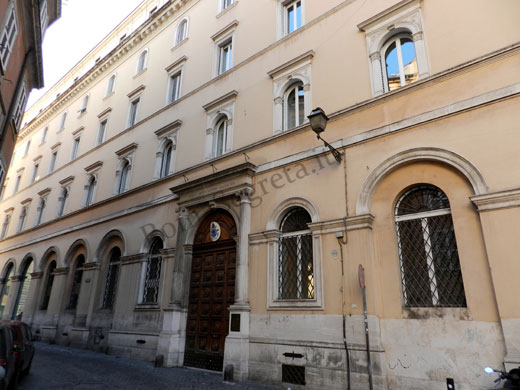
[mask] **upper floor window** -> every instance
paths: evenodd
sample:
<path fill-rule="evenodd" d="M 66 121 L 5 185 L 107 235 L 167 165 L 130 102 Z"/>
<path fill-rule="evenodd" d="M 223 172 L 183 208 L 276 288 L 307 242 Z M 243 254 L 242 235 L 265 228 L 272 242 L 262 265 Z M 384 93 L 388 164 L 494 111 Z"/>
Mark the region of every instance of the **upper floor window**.
<path fill-rule="evenodd" d="M 103 118 L 99 123 L 98 129 L 98 133 L 96 139 L 96 146 L 99 145 L 104 142 L 106 134 L 107 122 L 108 124 L 108 118 Z"/>
<path fill-rule="evenodd" d="M 58 199 L 57 216 L 57 217 L 61 217 L 65 212 L 66 207 L 68 198 L 69 198 L 69 188 L 67 187 L 63 187 L 61 191 L 60 195 Z"/>
<path fill-rule="evenodd" d="M 171 103 L 177 100 L 180 96 L 180 90 L 181 80 L 182 70 L 181 70 L 169 75 L 169 84 L 168 103 Z"/>
<path fill-rule="evenodd" d="M 67 116 L 67 112 L 64 112 L 61 117 L 60 120 L 58 128 L 58 132 L 61 131 L 65 128 L 65 124 Z"/>
<path fill-rule="evenodd" d="M 25 147 L 24 153 L 23 156 L 27 156 L 30 148 L 31 140 L 27 140 Z"/>
<path fill-rule="evenodd" d="M 117 191 L 118 195 L 126 191 L 129 185 L 129 178 L 131 167 L 130 163 L 128 160 L 124 159 L 121 164 L 120 171 L 118 175 Z"/>
<path fill-rule="evenodd" d="M 42 223 L 44 213 L 46 206 L 47 201 L 46 200 L 44 197 L 41 197 L 37 209 L 35 224 L 36 227 Z"/>
<path fill-rule="evenodd" d="M 183 19 L 179 24 L 177 28 L 176 33 L 175 43 L 178 44 L 185 40 L 187 38 L 188 28 L 188 19 Z"/>
<path fill-rule="evenodd" d="M 115 302 L 120 263 L 121 251 L 118 247 L 114 247 L 110 252 L 109 257 L 109 262 L 107 272 L 105 288 L 102 305 L 102 309 L 112 309 Z"/>
<path fill-rule="evenodd" d="M 390 91 L 414 82 L 418 79 L 418 71 L 414 43 L 410 36 L 405 34 L 394 37 L 385 45 L 386 49 L 385 50 L 386 82 L 387 90 Z"/>
<path fill-rule="evenodd" d="M 290 2 L 284 6 L 285 20 L 285 33 L 289 34 L 302 26 L 302 0 L 298 0 Z"/>
<path fill-rule="evenodd" d="M 21 232 L 24 228 L 27 217 L 28 211 L 28 205 L 24 206 L 23 205 L 19 218 L 19 223 L 17 229 L 17 233 Z"/>
<path fill-rule="evenodd" d="M 147 66 L 148 52 L 148 50 L 146 49 L 142 51 L 138 58 L 136 70 L 136 74 L 138 74 L 145 70 Z"/>
<path fill-rule="evenodd" d="M 0 65 L 5 73 L 10 56 L 13 51 L 14 43 L 18 33 L 18 29 L 16 11 L 16 1 L 10 1 L 5 14 L 4 21 L 2 24 L 4 27 L 3 31 L 0 37 Z"/>
<path fill-rule="evenodd" d="M 13 124 L 16 131 L 18 131 L 18 129 L 21 123 L 25 108 L 27 100 L 27 92 L 25 82 L 23 82 L 20 90 L 19 93 L 15 110 L 13 114 Z"/>
<path fill-rule="evenodd" d="M 398 201 L 395 208 L 395 220 L 400 262 L 403 298 L 405 307 L 466 307 L 466 301 L 456 241 L 452 219 L 449 200 L 442 190 L 432 185 L 417 185 L 405 192 Z"/>
<path fill-rule="evenodd" d="M 11 213 L 7 213 L 5 216 L 0 236 L 0 239 L 4 239 L 7 235 L 8 232 L 11 219 Z"/>
<path fill-rule="evenodd" d="M 280 229 L 282 233 L 279 246 L 278 277 L 278 299 L 282 300 L 293 299 L 315 299 L 314 284 L 314 268 L 312 241 L 312 235 L 310 230 L 308 224 L 312 222 L 310 216 L 307 211 L 300 207 L 297 207 L 292 209 L 286 214 L 281 223 Z"/>
<path fill-rule="evenodd" d="M 227 147 L 229 134 L 228 129 L 228 120 L 227 116 L 222 116 L 216 124 L 214 131 L 215 131 L 214 142 L 213 151 L 214 149 L 214 157 L 220 156 L 225 153 Z"/>
<path fill-rule="evenodd" d="M 73 160 L 77 158 L 79 152 L 79 148 L 80 144 L 81 136 L 77 135 L 73 140 L 73 142 L 71 152 L 71 156 L 70 160 Z"/>
<path fill-rule="evenodd" d="M 178 129 L 182 123 L 179 119 L 166 127 L 158 130 L 154 133 L 158 136 L 158 142 L 156 152 L 156 160 L 154 174 L 154 179 L 165 177 L 174 172 L 175 164 L 175 159 Z"/>
<path fill-rule="evenodd" d="M 105 97 L 111 95 L 115 90 L 115 86 L 116 76 L 114 73 L 108 80 L 106 89 L 105 93 Z"/>
<path fill-rule="evenodd" d="M 219 45 L 219 51 L 218 70 L 218 74 L 224 73 L 232 67 L 232 54 L 233 56 L 232 48 L 233 46 L 232 42 L 232 38 Z"/>
<path fill-rule="evenodd" d="M 161 159 L 160 178 L 165 177 L 169 175 L 170 173 L 170 168 L 172 161 L 173 147 L 173 143 L 169 140 L 165 145 L 163 151 Z"/>
<path fill-rule="evenodd" d="M 97 185 L 97 179 L 95 175 L 91 175 L 88 179 L 87 184 L 85 187 L 85 198 L 84 205 L 87 206 L 91 205 L 94 201 L 95 197 L 95 193 Z"/>
<path fill-rule="evenodd" d="M 303 124 L 305 118 L 304 91 L 303 83 L 301 81 L 297 81 L 297 82 L 291 85 L 286 91 L 284 95 L 284 129 L 285 130 L 293 128 Z"/>
<path fill-rule="evenodd" d="M 377 17 L 372 17 L 358 25 L 359 30 L 365 32 L 367 48 L 368 49 L 372 92 L 374 96 L 397 89 L 429 76 L 429 67 L 422 25 L 421 6 L 421 1 L 411 1 L 398 8 L 392 7 L 379 13 Z"/>
<path fill-rule="evenodd" d="M 17 175 L 14 187 L 13 194 L 16 194 L 18 192 L 22 177 L 22 173 L 24 172 L 21 172 Z"/>
<path fill-rule="evenodd" d="M 130 188 L 131 176 L 135 152 L 137 148 L 137 144 L 133 143 L 128 145 L 115 152 L 118 157 L 118 164 L 115 177 L 114 190 L 114 194 L 120 194 L 126 191 Z"/>
<path fill-rule="evenodd" d="M 234 3 L 234 0 L 220 0 L 221 2 L 221 10 L 223 10 L 227 8 L 232 4 Z"/>
<path fill-rule="evenodd" d="M 46 141 L 48 130 L 48 126 L 47 126 L 43 129 L 42 133 L 41 140 L 40 144 L 42 144 Z"/>
<path fill-rule="evenodd" d="M 39 160 L 37 161 L 36 161 L 34 165 L 32 174 L 31 179 L 31 184 L 40 179 L 38 174 L 40 162 Z"/>
<path fill-rule="evenodd" d="M 52 151 L 49 166 L 49 173 L 53 172 L 54 171 L 57 158 L 58 151 L 57 149 Z"/>
<path fill-rule="evenodd" d="M 140 96 L 138 96 L 131 100 L 130 103 L 129 110 L 128 114 L 127 127 L 130 127 L 136 124 L 138 120 L 139 107 L 140 103 Z"/>
<path fill-rule="evenodd" d="M 89 99 L 89 95 L 85 95 L 83 99 L 82 100 L 80 108 L 78 111 L 79 115 L 81 115 L 87 111 L 87 108 Z"/>

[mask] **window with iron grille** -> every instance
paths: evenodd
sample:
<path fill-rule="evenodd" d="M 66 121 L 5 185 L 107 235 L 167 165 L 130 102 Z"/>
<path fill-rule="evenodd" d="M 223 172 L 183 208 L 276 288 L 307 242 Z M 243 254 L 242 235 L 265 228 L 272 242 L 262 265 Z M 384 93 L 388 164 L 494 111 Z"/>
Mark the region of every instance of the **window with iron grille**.
<path fill-rule="evenodd" d="M 76 260 L 75 271 L 74 270 L 73 282 L 69 302 L 67 308 L 70 309 L 75 309 L 77 306 L 81 285 L 83 271 L 83 267 L 85 260 L 84 255 L 79 255 Z"/>
<path fill-rule="evenodd" d="M 466 301 L 451 213 L 449 200 L 442 190 L 432 185 L 419 185 L 408 190 L 398 201 L 395 210 L 395 219 L 398 243 L 404 302 L 406 307 L 466 307 Z"/>
<path fill-rule="evenodd" d="M 314 280 L 314 272 L 312 239 L 312 235 L 307 223 L 311 223 L 311 218 L 307 211 L 300 207 L 292 209 L 286 214 L 281 223 L 280 229 L 282 232 L 279 245 L 278 278 L 278 299 L 285 300 L 294 300 L 315 299 Z"/>
<path fill-rule="evenodd" d="M 117 247 L 114 247 L 110 253 L 110 262 L 109 262 L 104 295 L 103 299 L 102 308 L 105 309 L 112 309 L 115 301 L 116 292 L 120 263 L 121 250 Z"/>
<path fill-rule="evenodd" d="M 142 300 L 142 304 L 154 304 L 158 303 L 159 289 L 160 283 L 161 265 L 162 259 L 160 255 L 160 251 L 163 247 L 163 241 L 159 238 L 155 238 L 151 246 L 151 247 L 146 264 L 146 270 L 143 295 Z"/>

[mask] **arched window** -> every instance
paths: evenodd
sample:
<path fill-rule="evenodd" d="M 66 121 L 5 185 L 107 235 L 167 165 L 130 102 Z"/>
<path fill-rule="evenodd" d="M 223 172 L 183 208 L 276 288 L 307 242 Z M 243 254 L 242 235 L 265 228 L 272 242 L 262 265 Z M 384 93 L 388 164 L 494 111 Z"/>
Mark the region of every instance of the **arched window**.
<path fill-rule="evenodd" d="M 282 220 L 280 227 L 282 233 L 279 246 L 278 279 L 278 299 L 286 300 L 291 299 L 299 300 L 315 298 L 313 260 L 312 235 L 308 224 L 311 223 L 311 218 L 308 212 L 304 209 L 300 207 L 296 207 L 289 210 Z"/>
<path fill-rule="evenodd" d="M 160 178 L 165 177 L 169 175 L 173 149 L 173 143 L 169 140 L 164 147 L 162 156 L 161 165 Z"/>
<path fill-rule="evenodd" d="M 182 42 L 183 40 L 187 38 L 187 36 L 188 22 L 186 18 L 179 23 L 178 29 L 177 27 L 176 38 L 175 43 L 178 44 Z"/>
<path fill-rule="evenodd" d="M 225 115 L 217 121 L 215 128 L 214 147 L 214 157 L 218 157 L 225 153 L 227 148 L 228 140 L 228 119 Z"/>
<path fill-rule="evenodd" d="M 14 308 L 11 319 L 20 319 L 23 315 L 25 304 L 27 300 L 29 292 L 30 284 L 30 273 L 32 273 L 34 268 L 34 262 L 32 258 L 26 260 L 26 262 L 22 272 L 20 276 L 20 285 L 18 290 Z"/>
<path fill-rule="evenodd" d="M 52 289 L 54 278 L 54 272 L 56 268 L 56 263 L 57 262 L 53 261 L 48 265 L 47 269 L 45 282 L 44 293 L 42 299 L 42 303 L 40 309 L 43 310 L 47 310 L 50 300 Z"/>
<path fill-rule="evenodd" d="M 11 285 L 11 279 L 14 269 L 14 264 L 10 263 L 8 266 L 4 275 L 1 282 L 2 282 L 0 293 L 0 319 L 2 318 L 6 303 L 8 298 Z"/>
<path fill-rule="evenodd" d="M 69 191 L 67 187 L 63 187 L 58 202 L 57 217 L 59 217 L 63 215 L 65 210 L 66 203 L 69 195 Z"/>
<path fill-rule="evenodd" d="M 110 252 L 109 261 L 104 294 L 102 306 L 103 309 L 112 309 L 115 301 L 120 263 L 121 250 L 117 247 L 114 247 Z"/>
<path fill-rule="evenodd" d="M 287 130 L 298 126 L 304 123 L 304 115 L 305 110 L 304 105 L 304 88 L 303 84 L 300 80 L 299 82 L 292 84 L 287 89 L 284 95 L 284 103 L 283 107 L 284 113 L 284 121 L 283 130 Z"/>
<path fill-rule="evenodd" d="M 408 34 L 399 34 L 388 41 L 384 47 L 384 55 L 386 70 L 386 85 L 388 92 L 411 83 L 418 79 L 418 69 L 414 43 L 410 35 Z"/>
<path fill-rule="evenodd" d="M 76 309 L 78 301 L 80 292 L 83 272 L 83 268 L 85 261 L 84 255 L 79 255 L 76 259 L 74 267 L 75 267 L 70 297 L 68 302 L 67 309 Z"/>
<path fill-rule="evenodd" d="M 136 70 L 136 74 L 140 73 L 141 72 L 145 69 L 147 64 L 148 50 L 143 50 L 139 56 L 138 59 Z"/>
<path fill-rule="evenodd" d="M 43 214 L 46 206 L 46 200 L 45 198 L 41 198 L 39 204 L 37 208 L 37 212 L 35 225 L 37 226 L 41 224 L 43 218 Z"/>
<path fill-rule="evenodd" d="M 85 206 L 88 206 L 92 204 L 94 200 L 95 190 L 97 183 L 96 177 L 93 174 L 89 179 L 86 190 L 86 195 Z"/>
<path fill-rule="evenodd" d="M 119 194 L 124 193 L 127 188 L 131 166 L 129 161 L 125 159 L 122 165 L 119 180 L 117 192 Z"/>
<path fill-rule="evenodd" d="M 114 73 L 109 79 L 107 83 L 107 87 L 106 89 L 105 96 L 107 96 L 113 93 L 115 89 L 115 82 L 116 76 Z"/>
<path fill-rule="evenodd" d="M 9 213 L 7 214 L 6 214 L 2 228 L 0 239 L 4 239 L 6 237 L 8 230 L 11 218 L 11 214 Z"/>
<path fill-rule="evenodd" d="M 451 213 L 449 200 L 442 190 L 432 185 L 418 185 L 405 192 L 398 201 L 395 210 L 395 219 L 398 243 L 404 301 L 404 305 L 408 307 L 466 307 L 466 301 Z"/>
<path fill-rule="evenodd" d="M 156 237 L 153 241 L 147 258 L 144 282 L 144 288 L 142 300 L 142 304 L 155 304 L 158 302 L 160 281 L 161 267 L 162 259 L 160 255 L 160 250 L 163 249 L 163 242 L 160 238 Z"/>

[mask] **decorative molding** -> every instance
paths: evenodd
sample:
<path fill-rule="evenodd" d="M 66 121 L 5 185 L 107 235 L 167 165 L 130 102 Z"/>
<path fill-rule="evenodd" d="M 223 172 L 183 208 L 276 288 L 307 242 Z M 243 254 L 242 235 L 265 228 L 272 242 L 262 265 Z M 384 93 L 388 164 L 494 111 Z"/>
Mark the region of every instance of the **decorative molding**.
<path fill-rule="evenodd" d="M 32 199 L 33 198 L 27 198 L 22 201 L 20 203 L 24 206 L 30 203 L 31 203 Z"/>
<path fill-rule="evenodd" d="M 41 197 L 47 196 L 51 191 L 51 188 L 49 187 L 46 188 L 38 192 L 38 195 Z"/>
<path fill-rule="evenodd" d="M 84 263 L 83 268 L 85 271 L 94 270 L 99 270 L 100 268 L 100 264 L 96 262 L 86 262 L 88 263 Z"/>
<path fill-rule="evenodd" d="M 211 36 L 211 39 L 216 42 L 217 41 L 232 30 L 236 28 L 237 27 L 239 23 L 237 20 L 233 20 L 233 21 L 220 30 L 218 32 Z"/>
<path fill-rule="evenodd" d="M 187 61 L 188 57 L 185 55 L 184 55 L 165 68 L 165 70 L 169 73 L 176 68 Z"/>
<path fill-rule="evenodd" d="M 75 177 L 73 176 L 69 176 L 59 181 L 59 184 L 63 186 L 67 186 L 67 185 L 71 184 Z"/>
<path fill-rule="evenodd" d="M 172 131 L 174 131 L 181 127 L 182 123 L 183 123 L 182 120 L 175 120 L 175 121 L 162 127 L 154 132 L 158 138 Z"/>
<path fill-rule="evenodd" d="M 256 233 L 249 234 L 249 244 L 252 245 L 271 242 L 273 241 L 277 241 L 282 233 L 278 230 L 270 230 L 268 231 L 267 231 Z"/>
<path fill-rule="evenodd" d="M 366 214 L 364 215 L 359 215 L 347 218 L 347 229 L 348 231 L 352 230 L 367 229 L 372 229 L 373 224 L 375 217 L 371 214 Z"/>
<path fill-rule="evenodd" d="M 68 273 L 69 269 L 69 267 L 63 267 L 61 268 L 55 268 L 55 270 L 53 272 L 54 275 L 64 275 Z"/>
<path fill-rule="evenodd" d="M 87 173 L 91 173 L 99 169 L 103 164 L 103 162 L 101 161 L 97 161 L 84 168 L 84 169 Z"/>
<path fill-rule="evenodd" d="M 120 157 L 123 157 L 133 152 L 137 149 L 138 145 L 138 144 L 134 142 L 122 148 L 115 152 L 116 155 Z"/>
<path fill-rule="evenodd" d="M 140 253 L 136 254 L 125 256 L 120 257 L 121 263 L 125 265 L 140 263 L 146 261 L 147 257 L 147 253 Z"/>
<path fill-rule="evenodd" d="M 52 146 L 51 145 L 51 150 L 53 151 L 59 147 L 59 145 L 60 147 L 62 143 L 61 142 L 57 142 L 57 143 Z"/>
<path fill-rule="evenodd" d="M 364 21 L 357 25 L 360 32 L 365 32 L 367 28 L 379 22 L 387 17 L 396 11 L 409 5 L 409 4 L 416 3 L 417 6 L 419 6 L 421 0 L 403 0 L 379 13 Z"/>
<path fill-rule="evenodd" d="M 306 61 L 309 61 L 314 57 L 315 53 L 312 49 L 294 58 L 279 66 L 268 72 L 266 73 L 268 74 L 270 78 L 274 78 L 281 73 L 296 65 L 297 65 Z"/>
<path fill-rule="evenodd" d="M 238 94 L 237 90 L 233 90 L 210 102 L 204 105 L 203 107 L 206 112 L 210 111 L 215 108 L 229 100 L 235 99 Z"/>
<path fill-rule="evenodd" d="M 105 116 L 111 112 L 113 108 L 109 107 L 108 108 L 104 110 L 96 116 L 99 118 L 101 118 Z"/>
<path fill-rule="evenodd" d="M 471 196 L 470 199 L 476 206 L 479 212 L 486 211 L 511 208 L 520 206 L 520 189 L 511 189 L 513 190 L 508 190 L 491 193 L 488 193 L 480 195 Z"/>
<path fill-rule="evenodd" d="M 43 277 L 43 272 L 32 272 L 34 273 L 30 273 L 31 279 L 39 279 Z"/>
<path fill-rule="evenodd" d="M 138 94 L 142 92 L 146 87 L 145 85 L 141 85 L 135 89 L 126 95 L 130 98 L 131 98 Z"/>
<path fill-rule="evenodd" d="M 76 130 L 73 133 L 72 131 L 72 136 L 75 137 L 81 133 L 85 128 L 86 127 L 82 126 L 80 127 Z"/>
<path fill-rule="evenodd" d="M 4 210 L 5 213 L 10 213 L 14 211 L 14 207 L 10 207 Z"/>
<path fill-rule="evenodd" d="M 39 155 L 33 159 L 34 162 L 38 162 L 37 161 L 42 159 L 43 156 L 41 155 Z"/>

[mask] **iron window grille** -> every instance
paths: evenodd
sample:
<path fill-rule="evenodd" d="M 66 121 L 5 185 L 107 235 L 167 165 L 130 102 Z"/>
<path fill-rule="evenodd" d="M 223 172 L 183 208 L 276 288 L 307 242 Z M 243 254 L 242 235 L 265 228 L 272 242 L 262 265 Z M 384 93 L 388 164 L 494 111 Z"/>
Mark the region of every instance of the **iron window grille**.
<path fill-rule="evenodd" d="M 293 208 L 284 218 L 281 225 L 282 234 L 279 247 L 278 280 L 278 298 L 284 300 L 290 300 L 315 299 L 312 235 L 307 225 L 311 220 L 309 215 L 303 208 Z"/>
<path fill-rule="evenodd" d="M 85 259 L 83 255 L 80 255 L 76 262 L 76 268 L 74 273 L 74 277 L 69 302 L 67 308 L 70 309 L 75 309 L 77 306 L 81 285 L 83 271 L 83 267 Z"/>
<path fill-rule="evenodd" d="M 54 261 L 49 265 L 47 273 L 47 281 L 44 292 L 41 308 L 41 310 L 47 310 L 49 303 L 51 295 L 54 278 L 54 272 L 56 268 L 56 264 Z"/>
<path fill-rule="evenodd" d="M 121 253 L 119 248 L 115 247 L 111 252 L 110 261 L 107 274 L 105 290 L 102 307 L 104 309 L 112 309 L 115 301 L 117 283 L 119 271 L 120 261 L 120 257 Z"/>
<path fill-rule="evenodd" d="M 402 281 L 402 288 L 405 307 L 466 307 L 466 301 L 456 241 L 454 231 L 449 201 L 446 195 L 439 188 L 429 185 L 420 185 L 409 190 L 399 200 L 395 209 L 395 217 Z"/>
<path fill-rule="evenodd" d="M 158 301 L 160 282 L 161 267 L 162 259 L 159 252 L 163 247 L 162 240 L 156 239 L 153 243 L 146 265 L 146 271 L 143 296 L 142 301 L 143 304 L 156 304 Z"/>

